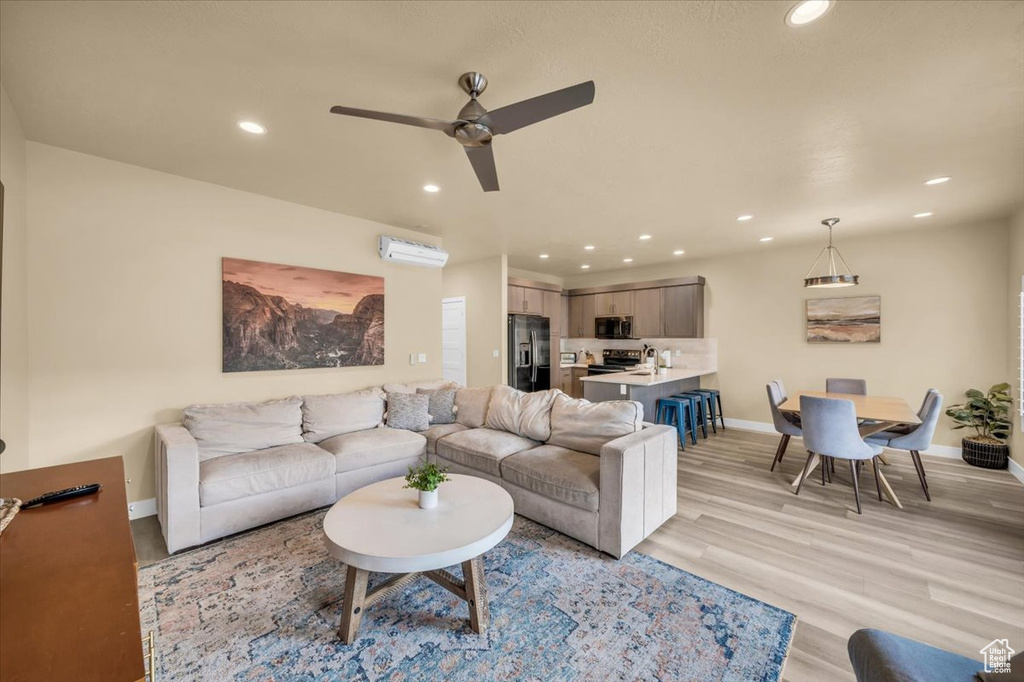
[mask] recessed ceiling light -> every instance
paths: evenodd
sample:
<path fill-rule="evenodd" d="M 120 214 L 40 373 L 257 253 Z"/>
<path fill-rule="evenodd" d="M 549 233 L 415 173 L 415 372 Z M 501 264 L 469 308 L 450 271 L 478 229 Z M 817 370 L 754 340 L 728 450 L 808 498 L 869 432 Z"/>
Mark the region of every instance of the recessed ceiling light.
<path fill-rule="evenodd" d="M 926 181 L 924 184 L 929 185 L 936 185 L 943 184 L 951 180 L 951 176 L 941 176 Z"/>
<path fill-rule="evenodd" d="M 427 184 L 423 186 L 423 191 L 430 193 L 436 193 L 440 191 L 440 187 L 436 185 L 432 184 Z"/>
<path fill-rule="evenodd" d="M 925 218 L 929 217 L 933 215 L 933 212 L 923 212 L 912 215 L 915 218 Z"/>
<path fill-rule="evenodd" d="M 792 27 L 800 27 L 811 23 L 819 19 L 827 13 L 831 8 L 834 3 L 830 0 L 803 0 L 792 7 L 787 14 L 785 20 L 786 24 Z"/>
<path fill-rule="evenodd" d="M 737 221 L 747 221 L 751 220 L 754 216 L 752 215 L 742 215 L 737 217 Z"/>
<path fill-rule="evenodd" d="M 540 253 L 539 258 L 543 259 L 547 259 L 549 258 L 549 254 L 544 253 L 546 254 L 541 254 Z"/>
<path fill-rule="evenodd" d="M 584 264 L 580 266 L 582 270 L 583 269 L 589 269 L 590 267 L 590 265 Z"/>
<path fill-rule="evenodd" d="M 633 262 L 633 258 L 624 258 L 623 261 L 625 263 L 629 263 Z"/>
<path fill-rule="evenodd" d="M 252 134 L 261 135 L 265 134 L 267 131 L 265 127 L 258 123 L 251 121 L 244 121 L 244 120 L 237 123 L 238 127 L 244 131 Z"/>
<path fill-rule="evenodd" d="M 592 245 L 587 245 L 583 247 L 585 248 L 583 249 L 590 251 L 594 250 L 596 247 Z"/>
<path fill-rule="evenodd" d="M 673 255 L 678 256 L 682 255 L 686 252 L 685 251 L 680 249 L 681 250 L 677 250 L 673 251 Z"/>
<path fill-rule="evenodd" d="M 642 240 L 650 240 L 653 236 L 649 234 L 642 234 L 644 235 L 640 235 L 639 239 Z"/>
<path fill-rule="evenodd" d="M 760 242 L 769 242 L 773 240 L 773 237 L 769 236 L 764 237 L 760 238 Z"/>

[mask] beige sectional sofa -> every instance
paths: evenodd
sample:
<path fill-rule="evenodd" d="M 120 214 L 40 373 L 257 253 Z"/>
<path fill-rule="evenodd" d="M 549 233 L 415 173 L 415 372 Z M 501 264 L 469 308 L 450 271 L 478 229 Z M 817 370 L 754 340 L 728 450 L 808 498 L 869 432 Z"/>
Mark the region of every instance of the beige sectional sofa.
<path fill-rule="evenodd" d="M 642 406 L 629 400 L 594 404 L 570 398 L 556 389 L 528 395 L 505 386 L 460 389 L 455 393 L 456 423 L 433 425 L 422 433 L 384 427 L 386 392 L 378 389 L 328 396 L 303 396 L 257 404 L 197 405 L 185 409 L 183 423 L 159 425 L 155 434 L 158 517 L 170 553 L 331 503 L 369 483 L 404 475 L 409 467 L 427 457 L 447 466 L 452 472 L 484 477 L 503 487 L 512 495 L 517 512 L 619 558 L 676 512 L 676 433 L 671 427 L 643 424 Z M 439 387 L 443 381 L 383 387 L 404 392 Z"/>

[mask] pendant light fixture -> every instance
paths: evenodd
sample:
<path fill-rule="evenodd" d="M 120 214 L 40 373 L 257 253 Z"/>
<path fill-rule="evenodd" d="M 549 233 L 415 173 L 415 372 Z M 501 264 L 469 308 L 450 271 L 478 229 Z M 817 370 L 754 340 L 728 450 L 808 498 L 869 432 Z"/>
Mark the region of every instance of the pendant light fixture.
<path fill-rule="evenodd" d="M 821 221 L 822 225 L 828 227 L 829 233 L 829 241 L 827 246 L 822 250 L 804 278 L 804 286 L 808 288 L 835 288 L 853 286 L 858 284 L 859 276 L 852 274 L 848 266 L 838 250 L 832 244 L 832 228 L 839 222 L 839 218 L 830 218 Z M 828 273 L 815 275 L 815 270 L 827 252 Z M 837 258 L 846 273 L 840 272 L 836 264 Z"/>

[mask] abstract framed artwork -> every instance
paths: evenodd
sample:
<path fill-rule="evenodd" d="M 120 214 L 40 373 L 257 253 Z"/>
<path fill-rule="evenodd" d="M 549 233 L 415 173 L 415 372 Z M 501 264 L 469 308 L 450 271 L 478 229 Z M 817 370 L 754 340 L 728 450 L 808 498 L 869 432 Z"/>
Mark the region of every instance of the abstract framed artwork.
<path fill-rule="evenodd" d="M 384 279 L 379 277 L 231 258 L 222 258 L 223 372 L 232 372 L 379 365 L 384 364 Z"/>
<path fill-rule="evenodd" d="M 811 299 L 806 301 L 806 338 L 809 343 L 880 343 L 880 296 L 865 296 L 827 299 Z"/>

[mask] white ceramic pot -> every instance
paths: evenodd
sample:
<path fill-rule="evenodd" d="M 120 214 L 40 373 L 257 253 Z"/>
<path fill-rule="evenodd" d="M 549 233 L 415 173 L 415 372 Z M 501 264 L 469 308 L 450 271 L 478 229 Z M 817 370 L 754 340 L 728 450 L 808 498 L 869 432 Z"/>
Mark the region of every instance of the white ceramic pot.
<path fill-rule="evenodd" d="M 432 509 L 436 507 L 438 503 L 438 490 L 432 491 L 419 491 L 419 507 L 423 509 Z"/>

